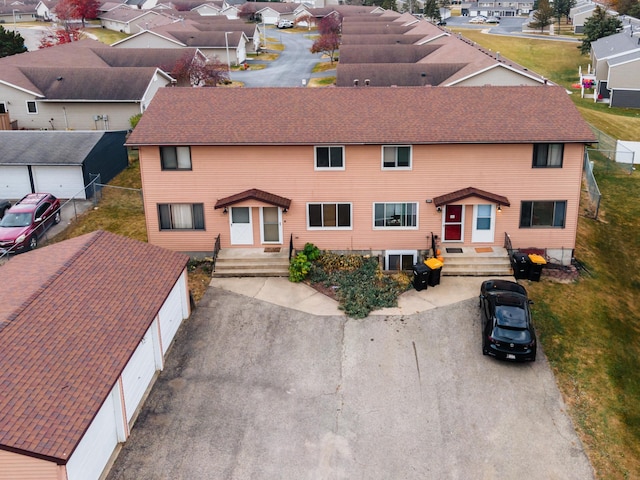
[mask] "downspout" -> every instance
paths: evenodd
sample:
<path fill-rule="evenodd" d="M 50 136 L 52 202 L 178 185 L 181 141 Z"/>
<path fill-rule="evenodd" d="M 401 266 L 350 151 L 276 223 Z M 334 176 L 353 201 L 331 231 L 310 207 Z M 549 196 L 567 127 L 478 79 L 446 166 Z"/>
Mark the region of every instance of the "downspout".
<path fill-rule="evenodd" d="M 66 108 L 64 105 L 62 108 L 64 117 L 65 125 L 65 129 L 68 130 L 69 130 L 68 117 L 67 119 Z"/>

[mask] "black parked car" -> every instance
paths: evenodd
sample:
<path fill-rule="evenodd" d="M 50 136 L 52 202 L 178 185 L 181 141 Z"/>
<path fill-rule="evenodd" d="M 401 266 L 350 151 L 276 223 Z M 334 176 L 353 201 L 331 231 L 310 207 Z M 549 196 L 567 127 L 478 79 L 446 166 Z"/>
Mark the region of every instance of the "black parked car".
<path fill-rule="evenodd" d="M 480 301 L 482 332 L 482 351 L 484 355 L 488 355 L 507 360 L 526 361 L 535 361 L 537 343 L 529 306 L 532 302 L 528 298 L 525 288 L 514 282 L 503 280 L 488 280 L 482 283 L 480 294 Z"/>

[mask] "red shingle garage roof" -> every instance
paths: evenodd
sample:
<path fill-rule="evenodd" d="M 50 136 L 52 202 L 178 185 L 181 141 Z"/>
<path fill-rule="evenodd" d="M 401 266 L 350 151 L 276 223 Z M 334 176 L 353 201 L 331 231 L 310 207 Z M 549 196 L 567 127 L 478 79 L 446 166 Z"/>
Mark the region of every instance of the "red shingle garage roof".
<path fill-rule="evenodd" d="M 0 448 L 65 464 L 73 452 L 188 262 L 187 256 L 102 231 L 98 231 L 15 257 L 0 268 L 0 285 L 4 286 L 0 316 Z"/>

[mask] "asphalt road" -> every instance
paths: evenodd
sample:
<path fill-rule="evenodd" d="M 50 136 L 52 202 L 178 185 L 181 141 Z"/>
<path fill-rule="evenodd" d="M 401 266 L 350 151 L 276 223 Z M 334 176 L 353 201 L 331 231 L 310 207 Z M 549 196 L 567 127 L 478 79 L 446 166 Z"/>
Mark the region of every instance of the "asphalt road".
<path fill-rule="evenodd" d="M 313 76 L 312 69 L 316 64 L 329 60 L 322 58 L 321 54 L 312 54 L 310 50 L 313 43 L 308 32 L 295 32 L 289 29 L 268 28 L 267 39 L 267 50 L 273 38 L 284 45 L 284 50 L 278 51 L 279 59 L 267 63 L 267 68 L 259 70 L 237 71 L 232 71 L 230 78 L 234 81 L 244 82 L 245 87 L 293 87 L 306 85 Z M 320 76 L 327 76 L 330 74 L 324 73 Z M 254 63 L 253 59 L 248 63 Z M 256 62 L 260 62 L 259 57 Z"/>
<path fill-rule="evenodd" d="M 477 298 L 409 316 L 372 316 L 360 321 L 341 316 L 314 316 L 211 287 L 190 319 L 180 329 L 166 364 L 107 480 L 154 479 L 254 479 L 439 479 L 467 479 L 592 480 L 592 469 L 571 424 L 544 355 L 531 364 L 509 364 L 482 356 Z"/>

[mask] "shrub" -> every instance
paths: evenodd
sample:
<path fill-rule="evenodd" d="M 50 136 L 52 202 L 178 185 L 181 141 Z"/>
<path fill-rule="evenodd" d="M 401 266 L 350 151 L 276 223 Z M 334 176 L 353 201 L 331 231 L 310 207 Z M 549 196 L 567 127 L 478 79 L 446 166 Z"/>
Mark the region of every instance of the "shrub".
<path fill-rule="evenodd" d="M 313 244 L 309 242 L 305 244 L 302 254 L 303 252 L 307 257 L 307 259 L 311 262 L 315 262 L 320 256 L 320 251 L 318 247 L 317 247 Z"/>
<path fill-rule="evenodd" d="M 289 281 L 296 283 L 300 282 L 305 279 L 305 278 L 311 269 L 311 263 L 307 257 L 304 253 L 300 252 L 294 257 L 291 260 L 289 268 Z"/>

